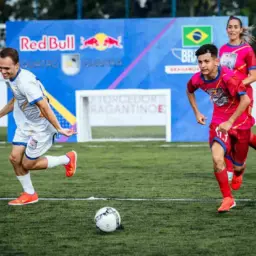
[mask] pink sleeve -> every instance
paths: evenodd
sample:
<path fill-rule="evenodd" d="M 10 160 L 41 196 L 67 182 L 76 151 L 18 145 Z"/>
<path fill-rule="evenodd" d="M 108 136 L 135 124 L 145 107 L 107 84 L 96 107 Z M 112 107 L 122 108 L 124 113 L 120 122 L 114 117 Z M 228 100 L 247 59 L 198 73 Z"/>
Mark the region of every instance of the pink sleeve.
<path fill-rule="evenodd" d="M 187 89 L 189 93 L 192 93 L 198 89 L 198 85 L 197 87 L 194 83 L 193 85 L 192 77 L 187 84 Z"/>
<path fill-rule="evenodd" d="M 256 58 L 253 50 L 251 50 L 246 56 L 246 61 L 248 70 L 256 69 Z"/>
<path fill-rule="evenodd" d="M 221 57 L 223 53 L 223 46 L 222 46 L 219 51 L 219 57 Z"/>
<path fill-rule="evenodd" d="M 242 81 L 235 76 L 231 76 L 233 77 L 229 77 L 229 78 L 226 82 L 227 87 L 231 95 L 234 97 L 239 95 L 240 96 L 246 94 L 246 87 L 242 82 Z"/>

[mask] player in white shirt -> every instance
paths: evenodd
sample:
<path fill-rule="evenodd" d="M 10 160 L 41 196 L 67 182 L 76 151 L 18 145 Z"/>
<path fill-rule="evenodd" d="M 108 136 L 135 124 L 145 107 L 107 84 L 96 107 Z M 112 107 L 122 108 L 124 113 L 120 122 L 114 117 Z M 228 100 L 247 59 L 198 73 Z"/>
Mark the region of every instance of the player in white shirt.
<path fill-rule="evenodd" d="M 60 125 L 49 104 L 47 99 L 44 94 L 44 87 L 34 74 L 27 70 L 19 68 L 19 56 L 17 51 L 12 48 L 5 48 L 0 53 L 0 71 L 8 86 L 12 91 L 14 96 L 0 112 L 0 118 L 12 111 L 14 116 L 15 122 L 17 126 L 13 140 L 12 150 L 9 159 L 14 169 L 15 173 L 23 188 L 24 192 L 16 199 L 9 202 L 8 205 L 24 205 L 34 203 L 38 201 L 38 196 L 33 187 L 30 176 L 30 170 L 35 170 L 51 168 L 60 165 L 64 165 L 67 177 L 73 176 L 76 170 L 77 155 L 75 151 L 68 152 L 66 155 L 58 156 L 42 156 L 47 152 L 54 142 L 54 138 L 57 133 L 67 136 L 72 136 L 75 132 L 70 129 L 63 129 Z"/>

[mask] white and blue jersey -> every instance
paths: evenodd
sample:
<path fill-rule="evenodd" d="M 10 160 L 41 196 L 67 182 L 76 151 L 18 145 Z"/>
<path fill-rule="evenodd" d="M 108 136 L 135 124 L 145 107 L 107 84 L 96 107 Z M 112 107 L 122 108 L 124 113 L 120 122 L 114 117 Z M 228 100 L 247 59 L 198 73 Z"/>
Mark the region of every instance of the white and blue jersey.
<path fill-rule="evenodd" d="M 45 97 L 43 92 L 44 88 L 41 82 L 37 79 L 35 75 L 29 71 L 24 69 L 20 69 L 17 74 L 15 78 L 6 81 L 7 86 L 12 90 L 15 99 L 14 110 L 14 118 L 17 126 L 24 130 L 28 130 L 37 132 L 44 131 L 49 124 L 49 122 L 46 118 L 42 117 L 40 110 L 36 104 L 37 102 L 41 100 Z"/>
<path fill-rule="evenodd" d="M 14 117 L 17 127 L 14 137 L 13 142 L 14 145 L 21 145 L 26 147 L 25 155 L 30 159 L 36 159 L 46 153 L 53 143 L 54 137 L 57 132 L 56 130 L 45 117 L 43 117 L 39 108 L 36 103 L 44 99 L 45 97 L 44 92 L 44 87 L 34 74 L 29 71 L 24 69 L 20 69 L 17 74 L 15 78 L 6 81 L 7 86 L 12 90 L 15 100 L 13 113 Z"/>

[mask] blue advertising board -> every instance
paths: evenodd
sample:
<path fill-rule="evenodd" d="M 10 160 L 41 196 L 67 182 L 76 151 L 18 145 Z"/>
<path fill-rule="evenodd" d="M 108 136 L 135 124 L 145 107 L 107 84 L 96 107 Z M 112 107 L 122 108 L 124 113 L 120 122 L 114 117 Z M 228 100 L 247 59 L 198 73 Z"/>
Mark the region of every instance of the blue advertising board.
<path fill-rule="evenodd" d="M 44 85 L 55 111 L 64 126 L 76 127 L 75 90 L 92 90 L 151 89 L 171 89 L 172 93 L 171 109 L 172 135 L 171 141 L 207 141 L 208 135 L 208 126 L 199 126 L 196 122 L 186 96 L 186 83 L 197 69 L 196 59 L 194 54 L 200 45 L 207 43 L 214 43 L 219 47 L 227 42 L 226 27 L 228 17 L 200 17 L 194 18 L 119 19 L 111 20 L 82 20 L 11 22 L 7 22 L 7 46 L 16 48 L 19 52 L 21 67 L 32 71 L 41 81 Z M 208 96 L 202 92 L 197 92 L 197 99 L 199 108 L 208 118 L 208 124 L 211 117 L 212 106 Z M 12 115 L 9 115 L 8 124 L 8 141 L 12 141 L 15 129 L 15 125 Z M 60 142 L 68 141 L 76 142 L 76 135 L 68 139 L 63 137 L 58 138 Z M 241 17 L 245 26 L 249 23 L 247 17 Z M 9 91 L 8 98 L 13 97 Z"/>

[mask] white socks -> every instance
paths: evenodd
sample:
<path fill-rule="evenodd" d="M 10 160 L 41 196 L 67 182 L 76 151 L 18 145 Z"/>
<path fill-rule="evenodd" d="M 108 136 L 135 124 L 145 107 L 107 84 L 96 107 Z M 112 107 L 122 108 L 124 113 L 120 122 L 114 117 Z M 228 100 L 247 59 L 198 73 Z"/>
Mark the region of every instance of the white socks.
<path fill-rule="evenodd" d="M 17 178 L 20 182 L 23 188 L 24 192 L 25 192 L 29 194 L 34 194 L 35 192 L 30 176 L 30 172 L 29 171 L 26 175 L 22 176 L 16 176 Z M 70 159 L 65 155 L 61 156 L 45 156 L 48 162 L 48 167 L 46 168 L 52 168 L 59 165 L 64 165 L 69 163 Z"/>
<path fill-rule="evenodd" d="M 32 182 L 30 177 L 30 173 L 29 171 L 26 175 L 22 176 L 16 176 L 20 182 L 23 188 L 24 192 L 28 193 L 29 194 L 33 194 L 35 193 L 34 186 L 33 188 Z"/>
<path fill-rule="evenodd" d="M 65 155 L 61 156 L 46 156 L 44 157 L 48 160 L 48 164 L 47 168 L 51 168 L 55 167 L 59 165 L 64 165 L 69 163 L 70 159 Z"/>

